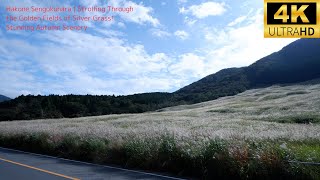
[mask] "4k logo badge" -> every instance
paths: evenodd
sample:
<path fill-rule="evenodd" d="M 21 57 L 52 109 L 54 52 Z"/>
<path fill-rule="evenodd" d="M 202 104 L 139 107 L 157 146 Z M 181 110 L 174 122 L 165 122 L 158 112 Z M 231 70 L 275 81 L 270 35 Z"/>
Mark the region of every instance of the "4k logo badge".
<path fill-rule="evenodd" d="M 320 38 L 320 17 L 318 13 L 320 13 L 320 5 L 318 0 L 264 0 L 264 37 L 269 38 Z"/>

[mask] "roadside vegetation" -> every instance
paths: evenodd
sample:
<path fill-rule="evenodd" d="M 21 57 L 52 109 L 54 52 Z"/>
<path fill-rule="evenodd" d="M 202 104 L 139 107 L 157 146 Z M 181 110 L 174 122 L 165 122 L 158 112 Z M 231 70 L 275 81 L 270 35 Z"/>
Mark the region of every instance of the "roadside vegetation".
<path fill-rule="evenodd" d="M 137 114 L 110 115 L 106 116 L 63 119 L 0 122 L 0 146 L 85 161 L 103 164 L 111 164 L 128 168 L 170 173 L 175 175 L 207 179 L 219 178 L 248 179 L 320 179 L 320 166 L 311 163 L 320 162 L 320 85 L 297 85 L 283 87 L 275 86 L 268 88 L 251 90 L 237 95 L 203 103 L 186 106 L 179 106 L 162 109 L 160 112 Z"/>

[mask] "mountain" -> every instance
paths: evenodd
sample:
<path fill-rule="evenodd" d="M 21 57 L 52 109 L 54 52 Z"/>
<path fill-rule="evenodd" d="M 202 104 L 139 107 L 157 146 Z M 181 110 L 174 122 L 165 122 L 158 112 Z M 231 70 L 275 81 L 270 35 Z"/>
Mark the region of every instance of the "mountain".
<path fill-rule="evenodd" d="M 3 95 L 0 95 L 0 102 L 11 100 L 12 99 Z"/>
<path fill-rule="evenodd" d="M 292 43 L 285 47 L 280 51 L 272 54 L 258 61 L 250 66 L 246 68 L 246 73 L 248 77 L 252 87 L 259 86 L 266 86 L 274 84 L 292 83 L 301 82 L 313 79 L 320 78 L 320 39 L 301 39 Z"/>
<path fill-rule="evenodd" d="M 224 69 L 214 74 L 208 76 L 179 90 L 174 93 L 178 96 L 180 100 L 184 100 L 192 103 L 205 101 L 228 95 L 233 95 L 251 88 L 263 87 L 278 84 L 296 83 L 310 80 L 320 78 L 320 39 L 300 39 L 288 45 L 281 50 L 263 58 L 248 67 Z"/>
<path fill-rule="evenodd" d="M 224 69 L 214 74 L 210 75 L 179 90 L 174 93 L 176 98 L 180 101 L 184 101 L 188 103 L 197 103 L 201 102 L 216 99 L 225 96 L 234 95 L 244 91 L 250 87 L 250 84 L 246 75 L 244 68 L 230 68 L 228 69 Z"/>
<path fill-rule="evenodd" d="M 240 68 L 234 68 L 224 69 L 214 74 L 210 75 L 179 90 L 173 93 L 148 93 L 125 96 L 115 96 L 71 95 L 61 96 L 57 95 L 41 96 L 35 96 L 31 95 L 25 96 L 20 96 L 12 100 L 0 103 L 0 121 L 7 120 L 50 118 L 92 116 L 109 114 L 138 113 L 157 110 L 166 107 L 184 104 L 191 104 L 216 99 L 220 97 L 234 95 L 249 89 L 269 86 L 277 84 L 281 84 L 298 83 L 320 78 L 320 39 L 300 39 L 288 45 L 281 50 L 261 59 L 249 66 Z"/>

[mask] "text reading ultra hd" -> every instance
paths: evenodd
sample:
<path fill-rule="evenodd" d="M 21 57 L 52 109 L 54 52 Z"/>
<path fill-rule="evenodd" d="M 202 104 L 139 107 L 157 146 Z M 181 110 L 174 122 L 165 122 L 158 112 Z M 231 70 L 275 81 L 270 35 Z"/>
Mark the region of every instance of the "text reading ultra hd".
<path fill-rule="evenodd" d="M 264 0 L 264 37 L 269 38 L 320 38 L 320 15 L 319 17 L 320 9 L 320 0 Z"/>

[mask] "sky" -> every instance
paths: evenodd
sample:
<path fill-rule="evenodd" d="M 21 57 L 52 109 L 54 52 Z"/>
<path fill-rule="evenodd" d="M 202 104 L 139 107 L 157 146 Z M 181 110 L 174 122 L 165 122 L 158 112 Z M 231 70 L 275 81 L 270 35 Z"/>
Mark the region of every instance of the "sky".
<path fill-rule="evenodd" d="M 52 94 L 74 94 L 123 95 L 148 92 L 173 92 L 184 86 L 225 68 L 247 66 L 265 56 L 277 51 L 295 39 L 264 39 L 263 34 L 263 0 L 199 0 L 195 1 L 187 0 L 148 0 L 142 1 L 130 0 L 0 0 L 0 77 L 1 81 L 0 94 L 13 98 L 23 94 L 45 95 Z M 90 28 L 86 31 L 7 31 L 5 17 L 11 13 L 4 10 L 8 6 L 28 7 L 33 6 L 41 7 L 80 6 L 88 7 L 111 5 L 117 7 L 132 6 L 135 10 L 131 13 L 112 13 L 116 20 L 110 22 L 75 22 L 75 25 L 86 25 Z M 100 16 L 107 14 L 95 13 Z M 46 24 L 53 25 L 55 22 Z"/>

